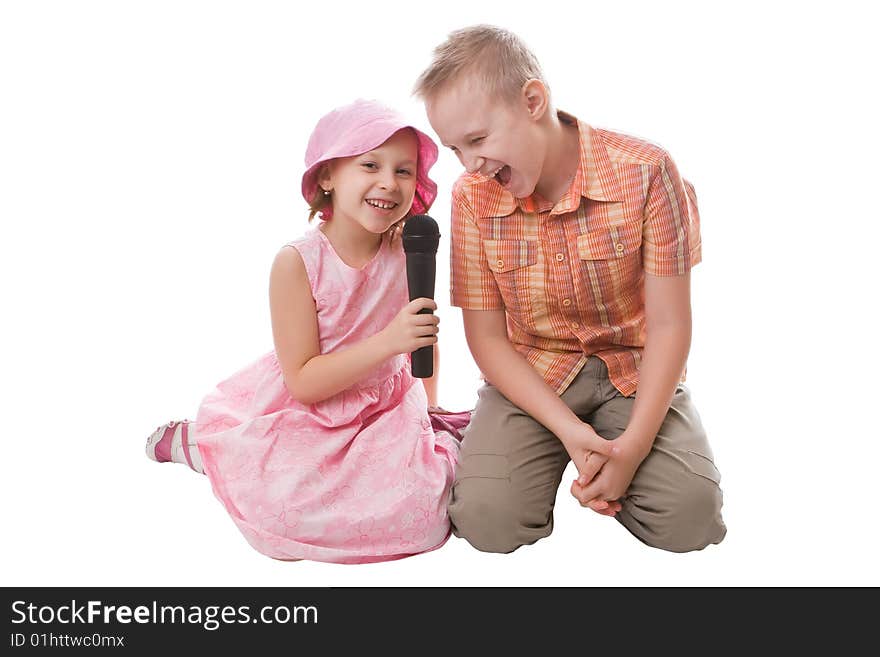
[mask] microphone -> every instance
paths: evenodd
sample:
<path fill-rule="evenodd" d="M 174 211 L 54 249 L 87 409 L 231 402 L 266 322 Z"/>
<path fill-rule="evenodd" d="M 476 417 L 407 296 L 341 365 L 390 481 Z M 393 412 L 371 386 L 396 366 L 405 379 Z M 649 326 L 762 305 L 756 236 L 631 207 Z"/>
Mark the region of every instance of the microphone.
<path fill-rule="evenodd" d="M 406 270 L 410 301 L 419 298 L 434 298 L 436 267 L 435 258 L 438 247 L 440 235 L 438 225 L 434 219 L 427 215 L 416 215 L 406 220 L 402 233 L 403 246 L 406 256 Z M 434 353 L 433 344 L 418 349 L 411 354 L 411 365 L 412 375 L 417 378 L 430 378 L 433 374 L 433 361 Z M 430 314 L 432 310 L 425 308 L 419 314 Z"/>

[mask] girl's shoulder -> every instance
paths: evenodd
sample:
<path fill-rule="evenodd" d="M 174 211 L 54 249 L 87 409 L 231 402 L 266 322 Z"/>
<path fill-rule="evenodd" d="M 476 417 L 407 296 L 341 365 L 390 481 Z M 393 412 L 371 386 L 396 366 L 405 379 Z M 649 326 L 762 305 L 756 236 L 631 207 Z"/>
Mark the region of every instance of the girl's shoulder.
<path fill-rule="evenodd" d="M 297 281 L 299 285 L 314 287 L 322 266 L 323 254 L 323 243 L 322 234 L 317 227 L 313 227 L 302 235 L 283 245 L 276 255 L 272 270 L 272 279 L 283 279 L 289 282 Z"/>
<path fill-rule="evenodd" d="M 284 260 L 298 258 L 301 264 L 304 264 L 305 268 L 310 271 L 316 268 L 319 259 L 321 259 L 322 241 L 320 231 L 316 228 L 312 228 L 304 234 L 297 238 L 283 245 L 278 255 Z"/>
<path fill-rule="evenodd" d="M 316 247 L 320 245 L 321 239 L 321 233 L 317 227 L 312 227 L 300 236 L 284 244 L 283 247 L 291 247 L 294 249 L 299 250 L 312 246 Z"/>
<path fill-rule="evenodd" d="M 270 279 L 271 286 L 276 284 L 283 285 L 310 284 L 310 278 L 308 268 L 295 240 L 286 244 L 279 249 L 272 264 Z"/>

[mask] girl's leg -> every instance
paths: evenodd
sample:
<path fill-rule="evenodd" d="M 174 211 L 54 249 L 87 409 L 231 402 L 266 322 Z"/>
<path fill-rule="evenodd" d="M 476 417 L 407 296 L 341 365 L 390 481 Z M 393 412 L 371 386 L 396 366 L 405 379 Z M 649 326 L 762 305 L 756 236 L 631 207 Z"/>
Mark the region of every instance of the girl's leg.
<path fill-rule="evenodd" d="M 146 444 L 146 453 L 149 459 L 159 462 L 172 462 L 185 464 L 195 471 L 204 474 L 200 454 L 196 444 L 192 439 L 190 427 L 193 423 L 188 420 L 182 421 L 172 421 L 157 428 L 149 437 Z"/>
<path fill-rule="evenodd" d="M 444 430 L 452 434 L 457 440 L 462 441 L 462 432 L 469 423 L 471 416 L 471 411 L 455 412 L 447 411 L 439 407 L 429 407 L 428 412 L 432 428 L 436 431 Z"/>

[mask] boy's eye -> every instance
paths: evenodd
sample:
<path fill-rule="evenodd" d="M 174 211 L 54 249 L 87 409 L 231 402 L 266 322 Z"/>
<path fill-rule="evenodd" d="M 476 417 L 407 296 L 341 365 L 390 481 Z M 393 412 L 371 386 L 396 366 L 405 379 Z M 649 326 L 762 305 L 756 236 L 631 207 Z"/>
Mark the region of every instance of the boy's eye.
<path fill-rule="evenodd" d="M 479 137 L 476 137 L 471 140 L 471 144 L 474 145 L 481 143 L 486 138 L 483 136 Z"/>

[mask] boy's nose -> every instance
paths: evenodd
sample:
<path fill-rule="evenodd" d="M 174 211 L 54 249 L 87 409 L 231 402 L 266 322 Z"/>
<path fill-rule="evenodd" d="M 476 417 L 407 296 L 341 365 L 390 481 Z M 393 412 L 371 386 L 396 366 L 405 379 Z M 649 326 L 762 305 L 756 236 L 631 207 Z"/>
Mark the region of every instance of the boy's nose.
<path fill-rule="evenodd" d="M 481 157 L 477 156 L 470 156 L 465 160 L 464 165 L 468 173 L 472 174 L 478 171 L 483 167 L 485 163 L 485 159 Z"/>

